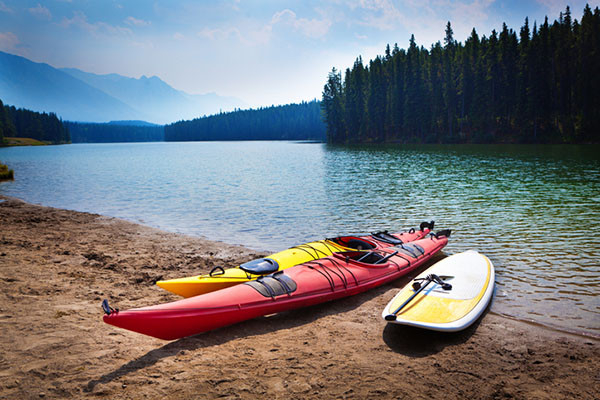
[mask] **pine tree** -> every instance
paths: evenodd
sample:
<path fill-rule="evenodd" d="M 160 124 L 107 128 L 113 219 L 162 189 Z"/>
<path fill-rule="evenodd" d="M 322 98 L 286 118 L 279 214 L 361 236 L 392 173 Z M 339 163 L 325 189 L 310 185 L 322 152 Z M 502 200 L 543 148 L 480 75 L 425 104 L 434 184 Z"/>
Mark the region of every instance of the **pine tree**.
<path fill-rule="evenodd" d="M 325 122 L 328 128 L 327 135 L 329 142 L 338 143 L 346 143 L 346 132 L 343 121 L 344 115 L 342 100 L 342 90 L 341 75 L 334 67 L 328 76 L 328 81 L 324 88 L 321 106 L 323 111 Z"/>
<path fill-rule="evenodd" d="M 436 142 L 525 142 L 529 143 L 600 142 L 600 73 L 600 9 L 585 7 L 581 23 L 572 18 L 569 6 L 551 26 L 546 18 L 540 26 L 535 21 L 531 31 L 528 18 L 517 34 L 504 23 L 499 33 L 493 30 L 489 36 L 479 37 L 474 28 L 464 45 L 454 39 L 451 23 L 447 22 L 443 44 L 437 42 L 428 50 L 418 47 L 412 35 L 407 50 L 386 46 L 383 56 L 376 57 L 366 68 L 359 56 L 351 69 L 347 69 L 343 81 L 339 78 L 340 89 L 337 95 L 342 106 L 341 119 L 336 125 L 346 127 L 342 142 L 356 141 L 363 142 L 397 141 Z M 328 121 L 328 131 L 335 131 Z M 329 140 L 339 141 L 330 135 Z"/>

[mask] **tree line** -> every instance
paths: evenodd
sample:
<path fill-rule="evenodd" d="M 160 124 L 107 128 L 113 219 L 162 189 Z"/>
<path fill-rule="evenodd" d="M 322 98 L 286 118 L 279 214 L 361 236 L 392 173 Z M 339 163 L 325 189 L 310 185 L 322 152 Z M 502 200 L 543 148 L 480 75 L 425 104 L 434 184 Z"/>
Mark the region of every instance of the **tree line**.
<path fill-rule="evenodd" d="M 342 73 L 333 68 L 323 89 L 322 106 L 327 132 L 327 139 L 329 143 L 408 142 L 433 143 L 579 143 L 600 142 L 600 10 L 586 5 L 580 22 L 572 18 L 569 7 L 550 25 L 547 16 L 542 24 L 531 27 L 527 17 L 518 34 L 504 24 L 500 33 L 493 30 L 489 36 L 480 37 L 474 28 L 464 44 L 455 40 L 450 21 L 446 26 L 444 43 L 436 42 L 429 50 L 417 46 L 412 34 L 407 50 L 387 46 L 384 54 L 364 65 L 361 57 L 357 58 L 352 68 L 347 68 L 342 79 Z"/>
<path fill-rule="evenodd" d="M 13 106 L 4 105 L 0 99 L 0 145 L 5 144 L 5 137 L 19 137 L 30 138 L 54 144 L 69 143 L 71 139 L 68 128 L 65 125 L 54 113 L 40 113 L 24 109 L 18 109 Z"/>
<path fill-rule="evenodd" d="M 206 141 L 229 140 L 325 140 L 325 126 L 321 118 L 320 102 L 313 100 L 313 101 L 287 105 L 245 110 L 239 110 L 207 116 L 189 121 L 181 121 L 165 126 L 165 141 Z"/>
<path fill-rule="evenodd" d="M 164 127 L 161 125 L 137 125 L 124 123 L 120 125 L 118 122 L 110 123 L 91 123 L 73 122 L 67 121 L 66 123 L 69 129 L 73 143 L 101 143 L 124 142 L 141 142 L 164 141 Z"/>

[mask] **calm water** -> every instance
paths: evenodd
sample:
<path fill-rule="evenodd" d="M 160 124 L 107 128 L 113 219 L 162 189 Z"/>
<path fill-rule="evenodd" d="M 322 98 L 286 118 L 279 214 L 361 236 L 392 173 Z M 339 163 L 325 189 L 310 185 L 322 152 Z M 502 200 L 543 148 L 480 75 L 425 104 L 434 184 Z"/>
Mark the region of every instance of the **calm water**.
<path fill-rule="evenodd" d="M 198 235 L 264 250 L 278 251 L 292 245 L 336 234 L 366 232 L 382 229 L 398 230 L 418 225 L 422 220 L 435 220 L 437 228 L 453 228 L 453 235 L 445 251 L 447 255 L 473 248 L 489 256 L 497 268 L 496 298 L 493 311 L 554 326 L 600 335 L 600 146 L 442 146 L 366 147 L 346 148 L 316 144 L 281 142 L 208 142 L 198 143 L 87 144 L 0 149 L 0 159 L 14 169 L 17 180 L 0 184 L 0 193 L 35 203 L 123 218 L 172 231 Z"/>

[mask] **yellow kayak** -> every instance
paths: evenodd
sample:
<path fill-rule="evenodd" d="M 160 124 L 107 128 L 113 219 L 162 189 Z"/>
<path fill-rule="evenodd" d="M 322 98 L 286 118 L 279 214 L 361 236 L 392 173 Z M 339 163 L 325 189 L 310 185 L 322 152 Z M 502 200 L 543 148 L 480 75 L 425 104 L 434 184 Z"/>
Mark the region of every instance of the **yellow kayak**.
<path fill-rule="evenodd" d="M 293 247 L 260 259 L 253 260 L 233 268 L 224 269 L 220 267 L 213 268 L 210 273 L 204 275 L 161 281 L 155 283 L 161 288 L 184 297 L 190 297 L 210 292 L 253 280 L 261 276 L 279 271 L 303 263 L 326 257 L 336 252 L 355 250 L 367 250 L 387 247 L 416 240 L 426 236 L 433 227 L 433 222 L 421 224 L 421 230 L 412 229 L 407 232 L 392 234 L 385 232 L 380 232 L 365 236 L 346 236 L 316 241 Z"/>

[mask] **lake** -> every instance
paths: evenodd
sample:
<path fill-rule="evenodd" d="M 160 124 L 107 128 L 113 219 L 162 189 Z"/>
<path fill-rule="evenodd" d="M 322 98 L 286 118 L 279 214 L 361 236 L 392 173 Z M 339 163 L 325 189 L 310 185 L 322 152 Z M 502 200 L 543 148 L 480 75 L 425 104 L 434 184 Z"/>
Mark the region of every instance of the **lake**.
<path fill-rule="evenodd" d="M 170 231 L 196 235 L 273 252 L 308 241 L 346 233 L 364 233 L 382 229 L 399 230 L 416 226 L 422 221 L 435 220 L 437 229 L 453 229 L 446 255 L 473 248 L 487 255 L 496 266 L 496 296 L 491 311 L 563 329 L 575 330 L 600 337 L 600 146 L 447 145 L 342 147 L 316 143 L 273 142 L 190 142 L 172 143 L 79 144 L 58 146 L 0 148 L 0 160 L 15 170 L 15 181 L 0 183 L 0 193 L 44 205 L 118 217 Z"/>

